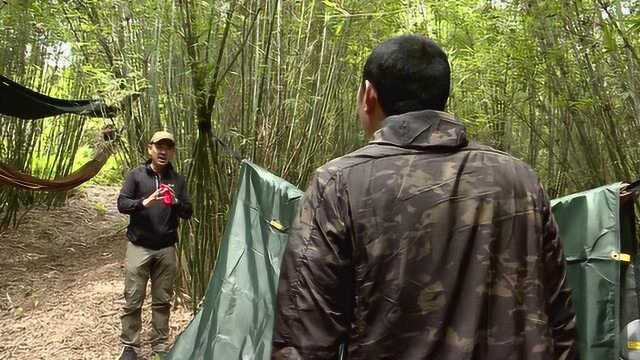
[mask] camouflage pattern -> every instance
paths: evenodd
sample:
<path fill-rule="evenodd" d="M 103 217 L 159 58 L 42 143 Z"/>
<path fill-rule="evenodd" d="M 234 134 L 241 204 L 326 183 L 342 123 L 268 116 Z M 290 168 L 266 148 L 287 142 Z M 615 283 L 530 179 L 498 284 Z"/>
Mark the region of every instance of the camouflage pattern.
<path fill-rule="evenodd" d="M 523 162 L 499 151 L 466 141 L 465 126 L 445 112 L 422 111 L 389 117 L 370 143 L 356 152 L 334 160 L 317 170 L 300 208 L 300 213 L 293 227 L 281 270 L 273 347 L 273 359 L 337 359 L 341 344 L 347 344 L 347 359 L 574 359 L 576 355 L 574 310 L 567 285 L 563 252 L 547 198 L 534 172 Z"/>

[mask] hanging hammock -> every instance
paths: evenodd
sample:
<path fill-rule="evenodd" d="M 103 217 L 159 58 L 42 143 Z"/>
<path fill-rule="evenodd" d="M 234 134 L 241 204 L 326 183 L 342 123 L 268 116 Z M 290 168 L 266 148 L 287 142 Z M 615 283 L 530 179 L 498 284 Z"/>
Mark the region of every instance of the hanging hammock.
<path fill-rule="evenodd" d="M 120 111 L 119 107 L 109 106 L 99 100 L 68 100 L 53 98 L 27 88 L 5 77 L 0 74 L 0 114 L 17 117 L 23 119 L 36 119 L 53 116 L 65 113 L 71 113 L 93 117 L 113 117 Z M 100 148 L 94 158 L 68 176 L 51 180 L 41 179 L 22 172 L 4 163 L 0 163 L 0 185 L 6 185 L 27 190 L 44 191 L 64 191 L 76 187 L 96 176 L 113 152 L 112 142 L 116 136 L 115 131 L 111 128 L 106 128 L 103 132 L 103 139 L 105 143 Z M 140 94 L 133 94 L 123 100 L 122 104 L 136 99 Z"/>
<path fill-rule="evenodd" d="M 24 173 L 6 164 L 0 163 L 0 185 L 8 185 L 26 190 L 45 191 L 65 191 L 78 186 L 94 177 L 99 172 L 106 162 L 113 151 L 114 147 L 109 144 L 103 144 L 98 151 L 92 160 L 89 161 L 73 173 L 67 176 L 51 180 L 41 179 Z"/>

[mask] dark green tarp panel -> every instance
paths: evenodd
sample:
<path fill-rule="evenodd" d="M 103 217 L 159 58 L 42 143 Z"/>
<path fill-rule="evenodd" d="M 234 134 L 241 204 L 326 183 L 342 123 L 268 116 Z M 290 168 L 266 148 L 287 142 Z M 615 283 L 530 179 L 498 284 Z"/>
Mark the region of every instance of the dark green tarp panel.
<path fill-rule="evenodd" d="M 576 308 L 580 360 L 598 360 L 619 359 L 621 354 L 626 353 L 627 347 L 631 343 L 621 336 L 622 329 L 634 319 L 638 319 L 638 302 L 635 271 L 637 267 L 633 200 L 621 207 L 620 195 L 624 184 L 616 183 L 558 199 L 552 201 L 552 210 L 558 225 L 568 266 L 568 280 L 573 292 L 573 298 Z"/>
<path fill-rule="evenodd" d="M 287 242 L 287 232 L 295 216 L 297 203 L 304 193 L 284 180 L 249 162 L 243 161 L 241 166 L 240 181 L 218 256 L 213 275 L 198 313 L 182 334 L 178 337 L 174 346 L 165 359 L 178 360 L 215 359 L 224 360 L 247 359 L 269 359 L 270 355 L 277 286 L 281 259 Z"/>
<path fill-rule="evenodd" d="M 97 100 L 68 100 L 53 98 L 29 89 L 9 79 L 4 76 L 0 75 L 0 114 L 12 116 L 24 119 L 35 119 L 58 115 L 65 113 L 73 113 L 93 117 L 112 117 L 116 115 L 119 109 L 111 106 L 107 106 L 104 102 Z"/>

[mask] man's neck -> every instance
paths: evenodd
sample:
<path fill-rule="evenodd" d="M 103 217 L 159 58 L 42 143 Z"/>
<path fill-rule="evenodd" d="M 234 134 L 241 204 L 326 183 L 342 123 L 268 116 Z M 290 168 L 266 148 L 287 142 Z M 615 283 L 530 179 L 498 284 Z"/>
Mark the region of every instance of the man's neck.
<path fill-rule="evenodd" d="M 156 173 L 158 174 L 162 174 L 166 168 L 167 166 L 168 165 L 161 166 L 157 165 L 152 162 L 150 165 L 152 170 Z"/>

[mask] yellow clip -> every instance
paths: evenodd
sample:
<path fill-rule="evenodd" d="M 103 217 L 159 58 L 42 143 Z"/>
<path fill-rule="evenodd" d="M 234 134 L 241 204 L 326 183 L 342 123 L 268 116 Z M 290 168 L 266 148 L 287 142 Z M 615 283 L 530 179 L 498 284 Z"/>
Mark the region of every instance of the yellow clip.
<path fill-rule="evenodd" d="M 611 258 L 617 261 L 628 262 L 632 261 L 631 260 L 631 256 L 628 254 L 623 253 L 619 253 L 614 251 L 615 252 L 611 252 Z M 638 342 L 639 343 L 640 345 L 640 342 Z"/>
<path fill-rule="evenodd" d="M 627 348 L 630 350 L 640 350 L 640 341 L 628 341 L 627 344 Z"/>
<path fill-rule="evenodd" d="M 270 225 L 276 229 L 280 231 L 284 231 L 285 229 L 285 228 L 281 223 L 274 219 L 272 221 L 271 219 Z"/>

